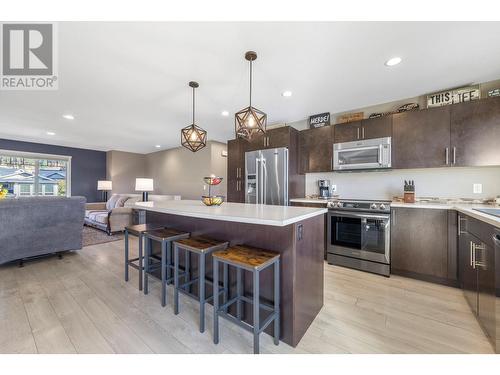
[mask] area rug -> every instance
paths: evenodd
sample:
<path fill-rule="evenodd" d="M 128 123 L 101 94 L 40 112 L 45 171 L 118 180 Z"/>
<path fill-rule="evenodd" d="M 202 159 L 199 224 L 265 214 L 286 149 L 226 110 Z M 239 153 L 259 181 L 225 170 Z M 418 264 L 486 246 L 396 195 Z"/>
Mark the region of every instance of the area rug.
<path fill-rule="evenodd" d="M 105 243 L 109 242 L 118 241 L 124 238 L 124 233 L 117 233 L 110 236 L 106 232 L 87 226 L 83 226 L 83 247 L 88 246 Z"/>

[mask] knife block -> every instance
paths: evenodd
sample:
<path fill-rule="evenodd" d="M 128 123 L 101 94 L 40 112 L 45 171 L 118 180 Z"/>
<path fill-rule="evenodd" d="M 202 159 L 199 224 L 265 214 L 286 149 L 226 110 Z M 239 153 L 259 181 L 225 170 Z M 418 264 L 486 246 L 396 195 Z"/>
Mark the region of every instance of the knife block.
<path fill-rule="evenodd" d="M 405 191 L 404 194 L 404 203 L 415 203 L 415 192 L 409 192 Z"/>

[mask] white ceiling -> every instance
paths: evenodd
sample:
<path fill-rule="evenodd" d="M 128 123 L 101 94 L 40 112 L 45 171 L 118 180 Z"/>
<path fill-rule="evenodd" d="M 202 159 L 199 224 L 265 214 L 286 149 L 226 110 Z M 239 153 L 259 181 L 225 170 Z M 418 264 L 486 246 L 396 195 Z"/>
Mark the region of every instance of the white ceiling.
<path fill-rule="evenodd" d="M 379 22 L 333 23 L 159 23 L 65 22 L 59 24 L 59 90 L 38 92 L 26 91 L 0 91 L 0 138 L 6 138 L 105 150 L 119 150 L 145 153 L 157 151 L 155 144 L 168 148 L 179 146 L 180 129 L 191 122 L 191 90 L 187 85 L 191 79 L 201 83 L 197 93 L 197 123 L 208 131 L 208 139 L 226 142 L 234 136 L 233 112 L 248 106 L 248 64 L 243 56 L 246 50 L 255 50 L 259 54 L 254 66 L 254 86 L 253 105 L 267 113 L 269 124 L 302 120 L 312 114 L 328 111 L 333 113 L 420 95 L 441 89 L 500 78 L 500 42 L 499 23 L 423 23 L 385 23 Z M 392 56 L 401 56 L 404 61 L 391 69 L 383 65 Z M 291 98 L 283 98 L 280 93 L 286 89 L 294 92 Z M 76 118 L 72 121 L 60 117 L 67 112 Z M 221 117 L 221 110 L 229 110 L 230 117 Z M 46 131 L 54 131 L 56 136 L 47 136 Z"/>

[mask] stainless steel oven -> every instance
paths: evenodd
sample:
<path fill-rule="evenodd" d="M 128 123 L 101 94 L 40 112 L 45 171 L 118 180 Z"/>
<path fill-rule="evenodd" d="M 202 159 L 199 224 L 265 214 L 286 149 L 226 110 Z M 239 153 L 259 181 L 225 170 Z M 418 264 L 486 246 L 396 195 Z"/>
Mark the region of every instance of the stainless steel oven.
<path fill-rule="evenodd" d="M 337 143 L 334 144 L 334 170 L 341 171 L 375 169 L 382 169 L 391 168 L 391 137 L 386 137 L 384 138 L 370 139 L 351 142 Z"/>
<path fill-rule="evenodd" d="M 365 210 L 359 209 L 350 209 L 345 207 L 329 210 L 328 214 L 327 243 L 327 259 L 329 263 L 350 267 L 389 276 L 390 270 L 390 209 L 383 203 L 384 209 L 380 209 L 380 203 L 367 203 L 378 208 Z"/>

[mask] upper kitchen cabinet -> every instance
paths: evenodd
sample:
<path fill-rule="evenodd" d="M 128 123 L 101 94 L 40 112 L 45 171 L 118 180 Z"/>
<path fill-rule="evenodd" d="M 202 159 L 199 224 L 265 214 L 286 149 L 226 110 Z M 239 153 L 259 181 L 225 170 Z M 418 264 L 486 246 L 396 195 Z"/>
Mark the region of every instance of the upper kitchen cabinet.
<path fill-rule="evenodd" d="M 393 115 L 392 138 L 392 164 L 393 168 L 416 168 L 439 167 L 450 165 L 452 155 L 450 152 L 450 106 L 441 107 L 418 111 L 410 111 Z"/>
<path fill-rule="evenodd" d="M 362 139 L 372 139 L 377 138 L 392 137 L 392 116 L 383 116 L 378 118 L 366 119 L 362 120 L 361 125 L 361 135 Z"/>
<path fill-rule="evenodd" d="M 355 141 L 360 139 L 361 133 L 361 121 L 355 121 L 355 122 L 336 124 L 334 126 L 335 129 L 334 134 L 334 143 L 339 143 Z"/>
<path fill-rule="evenodd" d="M 300 132 L 299 139 L 299 173 L 327 172 L 332 171 L 333 150 L 334 126 L 325 126 L 323 127 L 304 130 Z"/>
<path fill-rule="evenodd" d="M 500 136 L 500 98 L 489 98 L 486 99 L 462 103 L 451 106 L 451 163 L 456 166 L 485 166 L 500 165 L 500 148 L 499 144 Z"/>
<path fill-rule="evenodd" d="M 295 129 L 288 126 L 285 126 L 272 129 L 268 129 L 266 133 L 261 135 L 260 134 L 255 136 L 249 141 L 247 143 L 245 147 L 246 151 L 252 151 L 256 150 L 272 148 L 289 147 L 290 143 L 290 137 L 291 131 L 294 131 Z"/>
<path fill-rule="evenodd" d="M 335 143 L 349 142 L 353 141 L 370 139 L 388 137 L 392 136 L 392 116 L 384 116 L 378 118 L 366 119 L 349 123 L 337 124 L 335 126 Z"/>

